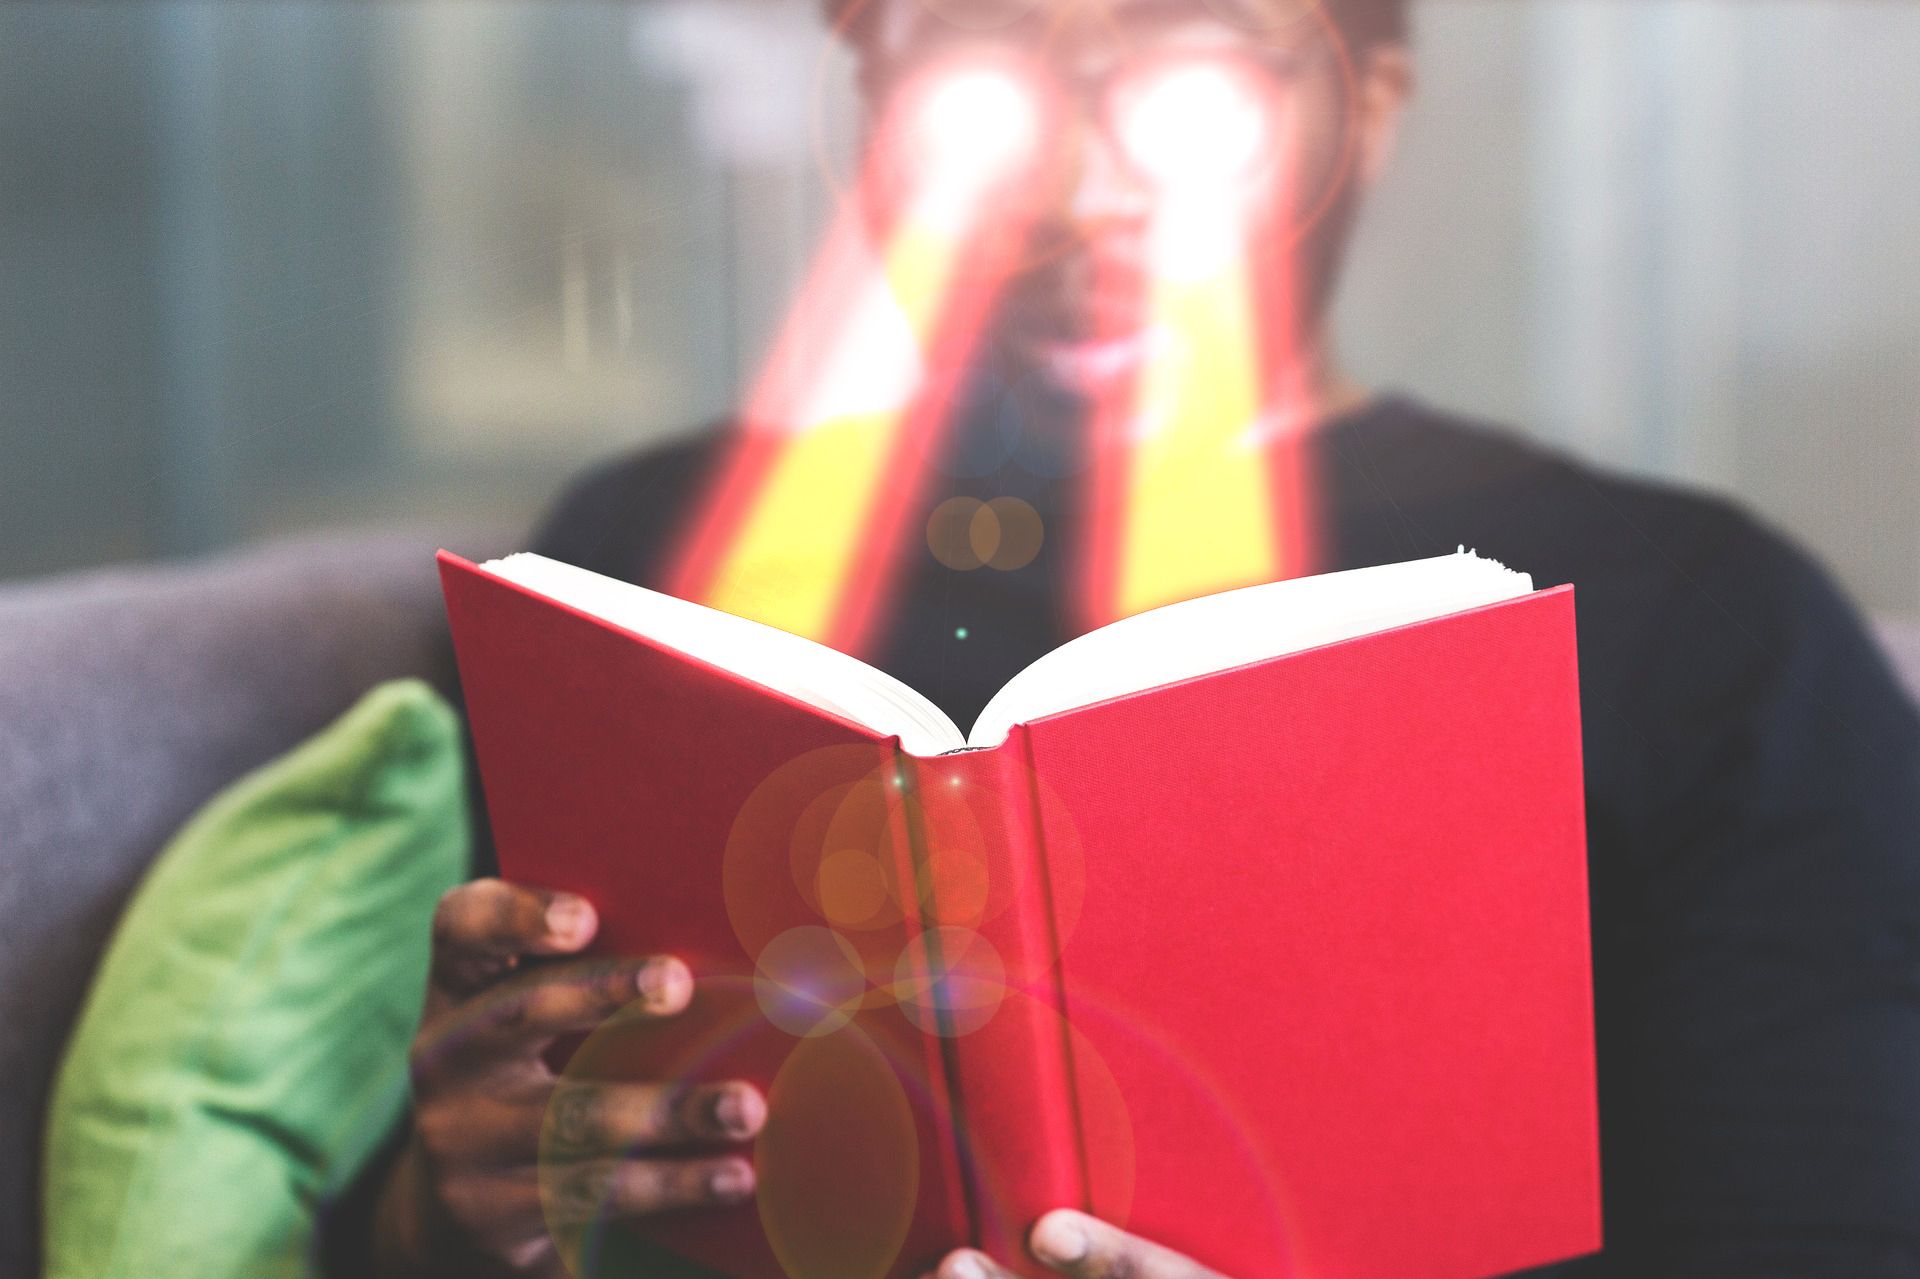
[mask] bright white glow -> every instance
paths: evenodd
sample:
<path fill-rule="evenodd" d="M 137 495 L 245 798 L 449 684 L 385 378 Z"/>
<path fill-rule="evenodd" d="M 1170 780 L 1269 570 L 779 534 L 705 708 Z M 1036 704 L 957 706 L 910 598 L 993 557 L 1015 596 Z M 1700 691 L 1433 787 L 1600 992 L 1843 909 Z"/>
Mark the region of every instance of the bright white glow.
<path fill-rule="evenodd" d="M 1158 71 L 1123 103 L 1119 121 L 1120 137 L 1132 161 L 1149 176 L 1169 185 L 1240 178 L 1252 167 L 1268 137 L 1260 98 L 1247 84 L 1222 67 L 1201 64 Z"/>
<path fill-rule="evenodd" d="M 862 282 L 847 300 L 839 318 L 843 329 L 830 337 L 823 350 L 813 349 L 812 381 L 798 381 L 804 389 L 789 418 L 774 424 L 797 435 L 827 424 L 868 415 L 899 412 L 909 404 L 925 378 L 922 351 L 911 321 L 876 263 L 872 278 Z"/>
<path fill-rule="evenodd" d="M 1196 181 L 1171 187 L 1160 200 L 1149 233 L 1149 257 L 1156 278 L 1168 283 L 1192 284 L 1219 279 L 1243 260 L 1245 230 L 1241 210 L 1235 201 L 1212 197 L 1219 185 Z"/>
<path fill-rule="evenodd" d="M 979 179 L 998 175 L 1032 151 L 1038 131 L 1037 111 L 1030 91 L 1013 74 L 994 68 L 971 68 L 946 73 L 930 85 L 916 112 L 916 139 L 926 147 L 931 162 L 942 176 Z"/>

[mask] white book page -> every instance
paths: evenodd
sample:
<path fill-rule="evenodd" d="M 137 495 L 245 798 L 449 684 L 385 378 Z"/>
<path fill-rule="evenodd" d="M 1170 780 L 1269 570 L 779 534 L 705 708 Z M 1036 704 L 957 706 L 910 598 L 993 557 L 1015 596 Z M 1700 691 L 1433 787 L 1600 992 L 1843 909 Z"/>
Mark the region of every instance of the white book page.
<path fill-rule="evenodd" d="M 1456 554 L 1280 581 L 1223 592 L 1149 610 L 1089 632 L 1042 656 L 1007 683 L 983 709 L 969 737 L 970 746 L 990 746 L 1003 741 L 1014 724 L 1169 683 L 1530 593 L 1531 577 L 1461 548 Z"/>
<path fill-rule="evenodd" d="M 921 693 L 866 663 L 810 639 L 531 553 L 520 553 L 482 564 L 483 569 L 549 598 L 884 735 L 899 735 L 904 750 L 916 755 L 938 755 L 966 744 L 958 727 Z"/>
<path fill-rule="evenodd" d="M 984 709 L 968 738 L 924 695 L 860 660 L 802 637 L 535 554 L 519 553 L 481 566 L 501 578 L 884 735 L 897 735 L 908 754 L 928 757 L 961 748 L 997 745 L 1015 724 L 1169 683 L 1526 594 L 1532 590 L 1531 577 L 1464 550 L 1454 554 L 1258 585 L 1165 606 L 1098 628 L 1041 657 L 1006 684 Z"/>

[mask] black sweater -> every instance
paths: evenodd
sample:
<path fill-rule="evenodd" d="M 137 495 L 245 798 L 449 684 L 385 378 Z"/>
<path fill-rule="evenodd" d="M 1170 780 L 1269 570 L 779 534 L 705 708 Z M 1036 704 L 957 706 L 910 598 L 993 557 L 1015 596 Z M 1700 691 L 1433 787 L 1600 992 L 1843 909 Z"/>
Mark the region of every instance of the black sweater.
<path fill-rule="evenodd" d="M 1321 428 L 1308 449 L 1322 515 L 1324 571 L 1442 554 L 1462 544 L 1532 574 L 1536 585 L 1576 584 L 1591 865 L 1607 1251 L 1565 1271 L 1576 1275 L 1920 1276 L 1920 717 L 1830 577 L 1801 551 L 1733 504 L 1695 492 L 1607 473 L 1504 432 L 1391 398 Z M 927 507 L 954 494 L 1023 496 L 1040 510 L 1049 536 L 1034 563 L 1015 572 L 949 570 L 917 545 L 871 661 L 929 695 L 964 727 L 1007 677 L 1070 636 L 1064 616 L 1074 462 L 1025 395 L 978 392 L 926 493 Z M 608 574 L 653 583 L 716 453 L 711 436 L 616 461 L 577 483 L 547 523 L 535 549 Z"/>

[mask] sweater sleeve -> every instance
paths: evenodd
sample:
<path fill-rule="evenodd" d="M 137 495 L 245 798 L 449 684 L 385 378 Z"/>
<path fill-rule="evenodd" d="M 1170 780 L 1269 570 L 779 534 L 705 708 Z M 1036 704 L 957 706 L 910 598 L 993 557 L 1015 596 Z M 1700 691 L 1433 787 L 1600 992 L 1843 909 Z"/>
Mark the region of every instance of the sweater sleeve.
<path fill-rule="evenodd" d="M 1652 630 L 1631 716 L 1648 731 L 1645 808 L 1620 832 L 1622 863 L 1595 880 L 1595 938 L 1607 1248 L 1602 1255 L 1564 1271 L 1584 1276 L 1920 1276 L 1920 717 L 1858 618 L 1819 566 L 1781 539 L 1745 521 L 1711 556 L 1684 575 Z"/>

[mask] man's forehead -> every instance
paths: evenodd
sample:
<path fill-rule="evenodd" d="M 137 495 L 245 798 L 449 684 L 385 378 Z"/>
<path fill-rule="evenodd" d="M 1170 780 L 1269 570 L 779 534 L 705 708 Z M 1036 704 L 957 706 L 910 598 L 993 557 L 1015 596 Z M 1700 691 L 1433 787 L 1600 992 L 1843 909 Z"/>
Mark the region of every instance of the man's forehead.
<path fill-rule="evenodd" d="M 864 0 L 868 10 L 863 16 L 884 44 L 896 45 L 944 35 L 989 35 L 997 32 L 1012 37 L 1077 30 L 1112 30 L 1138 34 L 1164 28 L 1211 24 L 1279 38 L 1294 30 L 1316 26 L 1319 0 Z"/>

